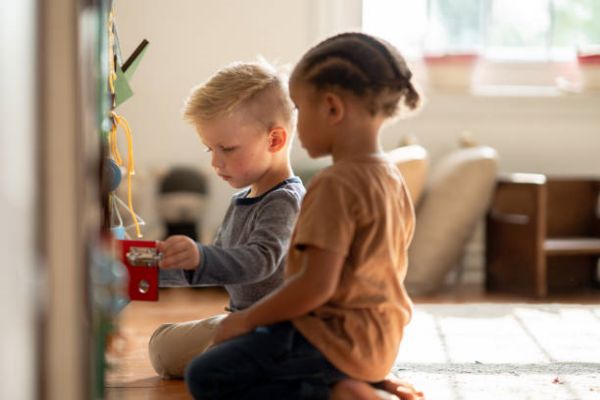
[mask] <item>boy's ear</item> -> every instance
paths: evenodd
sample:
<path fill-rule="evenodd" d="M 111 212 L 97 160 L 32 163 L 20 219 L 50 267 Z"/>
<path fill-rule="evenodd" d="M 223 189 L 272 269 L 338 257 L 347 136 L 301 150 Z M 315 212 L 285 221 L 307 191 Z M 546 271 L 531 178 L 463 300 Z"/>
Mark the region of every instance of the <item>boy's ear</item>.
<path fill-rule="evenodd" d="M 340 122 L 344 118 L 345 114 L 345 105 L 341 97 L 334 93 L 330 92 L 326 93 L 324 98 L 326 110 L 327 118 L 330 124 L 334 125 Z"/>
<path fill-rule="evenodd" d="M 268 142 L 270 152 L 276 152 L 284 148 L 287 140 L 287 132 L 285 128 L 277 126 L 277 127 L 272 128 L 269 132 Z"/>

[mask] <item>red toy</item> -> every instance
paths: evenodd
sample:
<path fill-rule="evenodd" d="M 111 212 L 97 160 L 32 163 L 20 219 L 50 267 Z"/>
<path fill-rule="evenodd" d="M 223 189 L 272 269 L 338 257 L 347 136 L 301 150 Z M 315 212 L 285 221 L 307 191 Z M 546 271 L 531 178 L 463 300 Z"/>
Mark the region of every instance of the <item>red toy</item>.
<path fill-rule="evenodd" d="M 137 240 L 119 240 L 121 247 L 121 259 L 123 263 L 127 268 L 129 276 L 128 292 L 130 300 L 154 301 L 158 301 L 159 272 L 158 263 L 161 256 L 157 250 L 155 241 Z"/>

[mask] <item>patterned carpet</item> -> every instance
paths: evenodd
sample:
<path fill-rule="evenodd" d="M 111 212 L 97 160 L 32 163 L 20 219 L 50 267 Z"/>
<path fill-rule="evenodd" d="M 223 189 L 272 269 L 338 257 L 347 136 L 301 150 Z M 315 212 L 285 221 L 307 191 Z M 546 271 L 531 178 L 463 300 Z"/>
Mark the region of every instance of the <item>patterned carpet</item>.
<path fill-rule="evenodd" d="M 510 304 L 460 304 L 456 305 L 419 305 L 406 332 L 394 371 L 399 376 L 408 380 L 425 393 L 428 400 L 473 400 L 494 399 L 527 400 L 600 400 L 600 305 L 590 306 L 548 304 L 540 305 Z"/>

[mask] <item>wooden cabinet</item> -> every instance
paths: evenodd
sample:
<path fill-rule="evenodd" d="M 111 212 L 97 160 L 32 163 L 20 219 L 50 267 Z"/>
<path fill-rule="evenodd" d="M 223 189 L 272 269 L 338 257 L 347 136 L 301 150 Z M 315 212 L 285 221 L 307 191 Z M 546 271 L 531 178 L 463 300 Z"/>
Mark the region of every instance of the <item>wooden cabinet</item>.
<path fill-rule="evenodd" d="M 571 290 L 598 285 L 597 271 L 600 254 L 600 212 L 599 208 L 600 178 L 574 177 L 552 177 L 536 174 L 513 174 L 499 179 L 487 218 L 486 237 L 486 286 L 488 290 L 524 293 L 544 298 L 549 291 Z"/>

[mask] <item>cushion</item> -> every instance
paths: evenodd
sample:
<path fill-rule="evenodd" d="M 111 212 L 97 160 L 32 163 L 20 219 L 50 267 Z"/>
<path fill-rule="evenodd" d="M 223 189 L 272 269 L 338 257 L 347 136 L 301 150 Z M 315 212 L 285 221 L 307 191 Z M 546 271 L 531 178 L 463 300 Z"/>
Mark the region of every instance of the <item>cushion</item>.
<path fill-rule="evenodd" d="M 421 198 L 427 177 L 429 162 L 428 155 L 426 149 L 419 145 L 414 144 L 399 147 L 387 153 L 388 158 L 399 168 L 403 176 L 413 203 L 416 206 Z"/>
<path fill-rule="evenodd" d="M 416 228 L 412 243 L 409 249 L 409 265 L 405 284 L 410 294 L 422 294 L 434 292 L 441 287 L 448 272 L 459 263 L 466 244 L 470 238 L 478 222 L 483 216 L 488 208 L 495 185 L 497 173 L 498 157 L 494 149 L 484 146 L 458 149 L 440 160 L 433 170 L 422 200 L 416 211 Z"/>
<path fill-rule="evenodd" d="M 429 163 L 428 154 L 425 148 L 419 145 L 413 144 L 408 145 L 403 145 L 385 154 L 389 160 L 397 166 L 401 172 L 403 176 L 413 203 L 416 206 L 423 192 L 427 176 Z M 297 174 L 307 187 L 312 178 L 322 167 L 310 167 L 312 168 L 298 169 Z"/>

